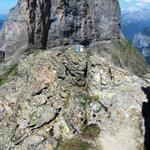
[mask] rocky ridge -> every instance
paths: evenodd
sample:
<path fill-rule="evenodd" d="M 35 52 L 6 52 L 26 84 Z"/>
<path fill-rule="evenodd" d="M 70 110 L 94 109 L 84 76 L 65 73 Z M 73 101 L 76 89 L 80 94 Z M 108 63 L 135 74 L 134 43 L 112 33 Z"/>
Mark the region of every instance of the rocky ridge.
<path fill-rule="evenodd" d="M 76 46 L 71 46 L 65 50 L 38 52 L 38 51 L 28 55 L 24 54 L 17 63 L 17 68 L 15 69 L 15 73 L 9 75 L 3 84 L 1 81 L 0 92 L 0 128 L 1 132 L 0 141 L 0 148 L 3 150 L 12 149 L 37 150 L 41 149 L 50 150 L 66 150 L 75 149 L 96 150 L 114 150 L 118 149 L 127 150 L 137 150 L 142 149 L 144 127 L 141 114 L 142 108 L 142 103 L 147 101 L 146 97 L 141 88 L 143 86 L 148 86 L 148 82 L 126 71 L 116 67 L 112 64 L 108 62 L 103 58 L 97 56 L 97 54 L 85 49 L 83 52 L 77 51 Z"/>
<path fill-rule="evenodd" d="M 119 4 L 117 0 L 96 0 L 92 1 L 88 0 L 82 0 L 78 1 L 74 0 L 71 1 L 67 0 L 49 0 L 47 1 L 43 0 L 39 1 L 35 0 L 19 0 L 17 4 L 10 12 L 8 19 L 3 27 L 2 31 L 0 34 L 0 50 L 5 51 L 6 55 L 6 61 L 13 58 L 14 59 L 25 51 L 29 48 L 34 49 L 46 49 L 51 48 L 62 47 L 69 45 L 76 44 L 80 44 L 90 48 L 91 49 L 97 51 L 97 54 L 105 58 L 113 63 L 118 66 L 128 70 L 140 76 L 146 73 L 148 67 L 142 57 L 128 42 L 124 42 L 120 36 L 120 11 Z"/>
<path fill-rule="evenodd" d="M 12 9 L 9 17 L 3 28 L 0 38 L 2 50 L 6 50 L 6 56 L 12 57 L 0 66 L 0 150 L 62 150 L 114 150 L 118 149 L 127 150 L 144 150 L 144 127 L 142 115 L 142 106 L 143 102 L 147 102 L 147 98 L 141 88 L 149 86 L 149 75 L 145 75 L 144 78 L 139 77 L 147 72 L 147 66 L 143 58 L 132 46 L 129 42 L 120 37 L 120 10 L 117 0 L 81 0 L 77 1 L 73 0 L 38 0 L 19 0 L 15 8 Z M 85 48 L 77 44 L 83 44 Z M 48 51 L 43 51 L 46 47 Z"/>

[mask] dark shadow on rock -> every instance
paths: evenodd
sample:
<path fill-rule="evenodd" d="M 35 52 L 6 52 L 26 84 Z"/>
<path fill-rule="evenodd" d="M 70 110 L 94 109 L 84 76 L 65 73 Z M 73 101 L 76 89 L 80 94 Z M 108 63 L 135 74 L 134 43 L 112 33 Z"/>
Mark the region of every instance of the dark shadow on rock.
<path fill-rule="evenodd" d="M 143 92 L 146 94 L 148 101 L 149 102 L 143 102 L 142 109 L 142 115 L 144 119 L 145 131 L 145 137 L 144 142 L 145 150 L 150 150 L 150 87 L 145 87 L 147 88 L 142 87 Z"/>
<path fill-rule="evenodd" d="M 5 52 L 4 51 L 0 51 L 0 63 L 4 62 L 5 58 Z"/>

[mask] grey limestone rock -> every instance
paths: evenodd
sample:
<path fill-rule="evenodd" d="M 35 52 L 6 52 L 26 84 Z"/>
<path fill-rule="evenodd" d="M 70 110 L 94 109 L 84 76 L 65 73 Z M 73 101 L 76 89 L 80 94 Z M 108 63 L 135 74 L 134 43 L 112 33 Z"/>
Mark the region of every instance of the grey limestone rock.
<path fill-rule="evenodd" d="M 20 0 L 15 7 L 11 9 L 7 20 L 6 20 L 0 34 L 0 50 L 2 50 L 6 52 L 6 57 L 14 55 L 14 54 L 18 52 L 16 51 L 22 49 L 28 46 L 28 13 L 27 9 L 26 0 Z"/>
<path fill-rule="evenodd" d="M 118 149 L 127 150 L 137 150 L 141 148 L 142 150 L 144 137 L 143 133 L 144 129 L 143 121 L 141 113 L 142 109 L 142 104 L 147 101 L 146 96 L 140 87 L 146 87 L 150 84 L 144 80 L 125 70 L 119 68 L 115 66 L 110 62 L 105 59 L 100 57 L 93 52 L 91 53 L 85 50 L 84 52 L 77 52 L 75 46 L 71 46 L 62 52 L 60 50 L 56 51 L 43 51 L 19 58 L 18 65 L 18 72 L 15 76 L 10 74 L 8 79 L 0 87 L 0 150 L 15 149 L 32 149 L 39 150 L 43 149 L 50 150 L 55 150 L 58 146 L 60 150 L 65 148 L 60 143 L 69 139 L 75 138 L 82 139 L 82 141 L 88 142 L 93 146 L 91 150 L 114 150 Z M 63 72 L 63 76 L 59 75 Z M 87 70 L 85 75 L 85 69 Z"/>
<path fill-rule="evenodd" d="M 10 12 L 10 14 L 2 30 L 0 37 L 1 41 L 0 48 L 1 49 L 6 51 L 7 57 L 12 55 L 19 50 L 28 47 L 40 48 L 44 49 L 54 47 L 65 45 L 75 44 L 78 43 L 87 46 L 93 41 L 109 40 L 115 38 L 120 38 L 120 10 L 118 0 L 78 0 L 80 1 L 72 0 L 19 0 L 17 4 Z"/>

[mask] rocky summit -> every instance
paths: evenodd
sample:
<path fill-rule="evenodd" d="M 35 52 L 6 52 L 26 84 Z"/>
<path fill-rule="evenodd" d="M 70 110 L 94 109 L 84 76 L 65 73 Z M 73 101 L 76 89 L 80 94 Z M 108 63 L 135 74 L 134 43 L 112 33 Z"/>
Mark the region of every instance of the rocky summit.
<path fill-rule="evenodd" d="M 81 52 L 76 51 L 76 46 L 71 46 L 62 51 L 60 50 L 40 52 L 35 52 L 29 55 L 23 55 L 17 63 L 9 65 L 10 64 L 5 64 L 5 72 L 1 75 L 0 98 L 0 149 L 5 150 L 10 149 L 29 150 L 72 150 L 114 150 L 118 149 L 129 150 L 138 150 L 142 149 L 144 139 L 143 137 L 144 125 L 142 122 L 141 109 L 142 111 L 142 103 L 147 101 L 145 94 L 141 89 L 142 86 L 147 88 L 148 84 L 148 81 L 142 79 L 129 72 L 116 67 L 94 53 L 85 50 Z"/>
<path fill-rule="evenodd" d="M 143 58 L 131 44 L 120 35 L 120 8 L 117 0 L 23 0 L 19 0 L 16 6 L 11 10 L 7 21 L 6 21 L 0 34 L 0 41 L 1 51 L 5 58 L 0 65 L 0 150 L 100 150 L 144 150 L 149 142 L 149 128 L 147 123 L 149 122 L 149 96 L 150 76 L 148 71 L 149 67 L 145 62 Z"/>

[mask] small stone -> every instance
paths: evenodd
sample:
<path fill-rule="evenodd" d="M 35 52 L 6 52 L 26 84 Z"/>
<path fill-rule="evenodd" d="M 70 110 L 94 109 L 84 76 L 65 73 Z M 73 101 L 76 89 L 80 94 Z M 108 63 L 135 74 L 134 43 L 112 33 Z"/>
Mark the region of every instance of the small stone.
<path fill-rule="evenodd" d="M 100 103 L 98 102 L 91 102 L 90 105 L 94 113 L 97 113 L 101 111 L 102 107 Z"/>
<path fill-rule="evenodd" d="M 17 125 L 18 124 L 20 129 L 24 129 L 28 127 L 28 122 L 26 120 L 22 119 L 18 119 L 17 121 Z"/>
<path fill-rule="evenodd" d="M 65 98 L 69 95 L 67 93 L 62 91 L 60 94 L 60 96 L 63 98 Z"/>
<path fill-rule="evenodd" d="M 33 98 L 32 103 L 32 104 L 36 106 L 40 106 L 46 104 L 47 100 L 47 96 L 42 94 L 40 95 L 38 95 Z"/>

